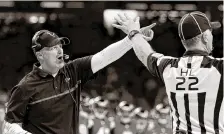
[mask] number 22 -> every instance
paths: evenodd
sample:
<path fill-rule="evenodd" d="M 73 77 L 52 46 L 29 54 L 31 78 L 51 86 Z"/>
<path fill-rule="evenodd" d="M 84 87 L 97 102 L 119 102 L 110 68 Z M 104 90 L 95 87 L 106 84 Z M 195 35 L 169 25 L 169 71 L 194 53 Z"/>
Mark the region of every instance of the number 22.
<path fill-rule="evenodd" d="M 187 79 L 192 80 L 194 80 L 194 82 L 191 82 L 188 86 L 188 90 L 198 90 L 198 88 L 192 88 L 192 86 L 197 84 L 198 82 L 198 78 L 196 77 L 190 77 Z M 185 88 L 180 88 L 179 86 L 185 83 L 186 82 L 186 78 L 184 77 L 177 77 L 175 78 L 183 81 L 177 83 L 176 86 L 176 90 L 185 90 Z"/>

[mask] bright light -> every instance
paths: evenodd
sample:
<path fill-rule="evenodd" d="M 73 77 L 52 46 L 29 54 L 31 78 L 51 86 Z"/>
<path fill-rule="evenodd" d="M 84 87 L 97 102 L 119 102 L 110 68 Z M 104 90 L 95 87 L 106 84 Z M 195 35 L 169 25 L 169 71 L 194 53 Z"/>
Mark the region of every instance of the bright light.
<path fill-rule="evenodd" d="M 67 2 L 66 5 L 67 8 L 84 8 L 84 2 Z"/>
<path fill-rule="evenodd" d="M 172 17 L 176 17 L 175 18 L 179 16 L 178 11 L 170 11 L 169 13 L 168 11 L 168 16 Z"/>
<path fill-rule="evenodd" d="M 157 11 L 149 11 L 146 13 L 146 17 L 149 19 L 153 19 L 155 17 L 159 16 L 159 12 Z"/>
<path fill-rule="evenodd" d="M 45 23 L 46 19 L 45 17 L 41 16 L 39 18 L 39 23 Z"/>
<path fill-rule="evenodd" d="M 159 11 L 159 15 L 161 16 L 162 15 L 167 15 L 168 12 L 166 11 Z"/>
<path fill-rule="evenodd" d="M 113 35 L 114 30 L 113 29 L 112 24 L 116 23 L 116 20 L 114 19 L 119 13 L 122 14 L 126 13 L 129 17 L 133 19 L 137 17 L 138 16 L 138 12 L 135 10 L 125 10 L 111 9 L 107 9 L 105 10 L 104 11 L 103 16 L 104 20 L 104 24 L 105 28 L 107 28 L 109 34 L 112 35 Z"/>
<path fill-rule="evenodd" d="M 138 11 L 138 15 L 142 21 L 143 20 L 145 19 L 145 12 L 143 11 Z"/>
<path fill-rule="evenodd" d="M 42 8 L 62 8 L 63 7 L 63 3 L 61 2 L 41 2 L 40 5 Z"/>
<path fill-rule="evenodd" d="M 179 15 L 178 11 L 169 11 L 168 14 L 168 18 L 173 21 L 174 20 L 178 17 L 179 17 Z"/>
<path fill-rule="evenodd" d="M 180 17 L 182 17 L 189 12 L 185 11 L 180 11 L 179 14 Z"/>
<path fill-rule="evenodd" d="M 223 7 L 224 9 L 223 4 L 220 4 L 218 7 L 219 11 L 223 11 Z"/>
<path fill-rule="evenodd" d="M 13 1 L 0 1 L 0 7 L 14 7 L 14 5 L 15 5 Z"/>
<path fill-rule="evenodd" d="M 133 9 L 144 10 L 148 9 L 148 5 L 145 3 L 127 3 L 126 6 L 127 9 Z"/>
<path fill-rule="evenodd" d="M 175 7 L 176 10 L 183 10 L 192 11 L 197 10 L 197 6 L 194 4 L 176 4 Z"/>
<path fill-rule="evenodd" d="M 151 4 L 150 8 L 152 9 L 150 10 L 171 10 L 172 8 L 173 7 L 169 4 Z"/>
<path fill-rule="evenodd" d="M 36 16 L 30 16 L 29 20 L 31 24 L 32 23 L 37 23 L 38 21 L 38 17 Z"/>
<path fill-rule="evenodd" d="M 168 17 L 170 20 L 174 20 L 175 18 L 179 17 L 179 15 L 178 11 L 171 11 L 169 12 L 168 13 Z"/>

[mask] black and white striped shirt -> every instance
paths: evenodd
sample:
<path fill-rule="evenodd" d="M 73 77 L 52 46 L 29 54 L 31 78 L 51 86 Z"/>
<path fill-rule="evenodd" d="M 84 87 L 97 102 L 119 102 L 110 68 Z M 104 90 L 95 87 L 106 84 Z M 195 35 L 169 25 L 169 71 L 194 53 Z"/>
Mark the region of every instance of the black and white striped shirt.
<path fill-rule="evenodd" d="M 187 51 L 182 58 L 176 58 L 167 56 L 157 53 L 153 53 L 148 57 L 147 66 L 150 72 L 154 75 L 160 78 L 165 84 L 166 90 L 169 100 L 171 107 L 171 112 L 173 128 L 173 132 L 174 134 L 180 131 L 183 131 L 189 134 L 224 134 L 224 118 L 223 85 L 223 58 L 214 58 L 210 56 L 205 52 L 199 51 Z"/>

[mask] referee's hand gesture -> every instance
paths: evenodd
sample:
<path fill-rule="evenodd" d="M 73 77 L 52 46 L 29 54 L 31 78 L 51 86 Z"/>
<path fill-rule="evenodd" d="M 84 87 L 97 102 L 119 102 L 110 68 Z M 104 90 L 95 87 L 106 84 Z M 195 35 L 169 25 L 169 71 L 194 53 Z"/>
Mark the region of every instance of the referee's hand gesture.
<path fill-rule="evenodd" d="M 153 39 L 154 35 L 154 33 L 152 29 L 156 24 L 157 23 L 154 23 L 148 26 L 144 27 L 143 26 L 140 30 L 140 31 L 143 35 L 143 38 L 147 41 L 151 41 Z"/>

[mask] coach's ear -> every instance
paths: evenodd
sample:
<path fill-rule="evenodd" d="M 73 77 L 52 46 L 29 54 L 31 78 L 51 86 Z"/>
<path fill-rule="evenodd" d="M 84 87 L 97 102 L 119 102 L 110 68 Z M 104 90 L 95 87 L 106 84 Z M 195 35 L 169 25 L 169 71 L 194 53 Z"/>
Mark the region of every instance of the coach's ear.
<path fill-rule="evenodd" d="M 43 60 L 43 55 L 41 51 L 39 51 L 35 53 L 38 60 L 41 61 Z"/>

